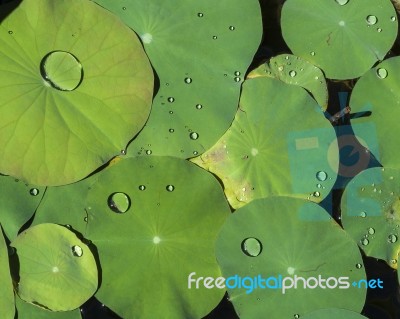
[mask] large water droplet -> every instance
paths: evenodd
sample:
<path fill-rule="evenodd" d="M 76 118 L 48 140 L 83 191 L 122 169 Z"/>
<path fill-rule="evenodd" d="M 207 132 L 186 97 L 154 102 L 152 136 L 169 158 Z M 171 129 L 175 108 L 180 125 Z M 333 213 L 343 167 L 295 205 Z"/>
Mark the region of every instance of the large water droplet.
<path fill-rule="evenodd" d="M 375 229 L 371 227 L 369 228 L 367 229 L 369 230 L 367 230 L 370 235 L 376 234 L 375 233 Z"/>
<path fill-rule="evenodd" d="M 130 199 L 128 195 L 124 193 L 120 192 L 118 192 L 111 194 L 108 198 L 108 205 L 111 210 L 117 213 L 125 213 L 130 207 Z"/>
<path fill-rule="evenodd" d="M 39 194 L 39 190 L 36 188 L 31 188 L 33 189 L 30 189 L 29 193 L 31 194 L 29 195 L 36 196 Z"/>
<path fill-rule="evenodd" d="M 368 25 L 374 25 L 376 24 L 378 20 L 376 16 L 374 15 L 369 15 L 366 17 L 366 21 Z"/>
<path fill-rule="evenodd" d="M 365 218 L 367 216 L 366 212 L 362 211 L 360 214 L 360 217 Z"/>
<path fill-rule="evenodd" d="M 289 73 L 289 74 L 291 77 L 295 77 L 297 73 L 295 72 L 297 71 L 291 70 Z"/>
<path fill-rule="evenodd" d="M 320 197 L 320 192 L 317 191 L 313 193 L 313 196 L 316 197 Z"/>
<path fill-rule="evenodd" d="M 316 178 L 320 181 L 324 181 L 328 178 L 328 174 L 326 172 L 322 171 L 318 171 L 316 174 Z"/>
<path fill-rule="evenodd" d="M 167 191 L 170 192 L 174 191 L 175 187 L 172 185 L 167 185 L 166 188 Z"/>
<path fill-rule="evenodd" d="M 395 243 L 397 241 L 398 237 L 396 235 L 392 234 L 391 233 L 388 237 L 388 242 L 391 243 Z"/>
<path fill-rule="evenodd" d="M 184 79 L 184 81 L 187 85 L 188 84 L 192 83 L 192 78 L 188 77 Z"/>
<path fill-rule="evenodd" d="M 367 246 L 369 244 L 369 240 L 367 238 L 363 238 L 362 240 L 361 238 L 361 243 L 363 246 Z"/>
<path fill-rule="evenodd" d="M 42 60 L 40 64 L 40 71 L 43 78 L 50 86 L 58 90 L 65 91 L 73 91 L 79 86 L 82 81 L 83 77 L 83 69 L 81 64 L 77 58 L 72 54 L 68 52 L 64 51 L 53 51 L 46 55 Z"/>
<path fill-rule="evenodd" d="M 77 257 L 81 257 L 83 254 L 83 250 L 80 246 L 76 245 L 72 246 L 72 251 L 73 255 Z"/>
<path fill-rule="evenodd" d="M 199 138 L 199 134 L 195 132 L 193 132 L 189 134 L 190 138 L 190 139 L 195 140 L 197 140 Z"/>
<path fill-rule="evenodd" d="M 243 241 L 241 247 L 243 252 L 247 255 L 251 257 L 256 257 L 261 254 L 262 249 L 262 245 L 260 241 L 258 239 L 254 238 L 250 237 L 252 238 L 248 238 Z"/>
<path fill-rule="evenodd" d="M 349 0 L 336 0 L 336 1 L 339 5 L 343 5 L 347 4 Z"/>
<path fill-rule="evenodd" d="M 378 77 L 382 79 L 386 78 L 388 75 L 388 71 L 384 68 L 378 68 L 376 72 Z"/>

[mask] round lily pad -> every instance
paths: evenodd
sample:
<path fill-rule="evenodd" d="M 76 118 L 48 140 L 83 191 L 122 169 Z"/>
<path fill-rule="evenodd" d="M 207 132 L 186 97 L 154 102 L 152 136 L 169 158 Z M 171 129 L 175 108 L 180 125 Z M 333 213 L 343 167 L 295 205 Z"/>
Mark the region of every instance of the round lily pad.
<path fill-rule="evenodd" d="M 314 203 L 294 198 L 274 196 L 255 200 L 230 215 L 222 228 L 216 243 L 217 259 L 221 267 L 230 299 L 239 317 L 243 319 L 264 318 L 267 310 L 269 319 L 294 318 L 301 318 L 308 312 L 319 309 L 337 307 L 361 312 L 365 301 L 366 291 L 365 284 L 366 276 L 360 252 L 356 244 L 350 237 L 330 216 L 324 209 Z M 250 238 L 258 241 L 262 249 L 259 253 L 253 246 L 250 255 L 243 245 Z"/>
<path fill-rule="evenodd" d="M 329 193 L 336 179 L 338 167 L 338 147 L 335 133 L 329 121 L 325 118 L 321 109 L 317 104 L 303 88 L 283 83 L 275 79 L 267 77 L 258 77 L 247 80 L 244 84 L 240 102 L 240 106 L 234 121 L 229 129 L 213 147 L 192 161 L 215 174 L 222 180 L 228 200 L 235 209 L 254 199 L 272 195 L 288 195 L 319 202 Z"/>
<path fill-rule="evenodd" d="M 249 73 L 248 78 L 252 78 L 260 76 L 266 76 L 276 78 L 286 83 L 300 86 L 304 88 L 311 93 L 311 94 L 324 111 L 327 109 L 328 99 L 328 95 L 327 86 L 324 74 L 320 69 L 304 59 L 290 54 L 283 54 L 271 58 L 269 62 L 262 65 Z"/>
<path fill-rule="evenodd" d="M 18 281 L 17 292 L 21 299 L 45 309 L 56 311 L 63 311 L 72 310 L 79 307 L 95 293 L 98 283 L 98 275 L 96 262 L 90 249 L 72 232 L 62 226 L 48 223 L 34 226 L 21 233 L 10 245 L 16 249 L 19 263 L 19 278 L 14 279 Z"/>
<path fill-rule="evenodd" d="M 392 46 L 397 36 L 398 24 L 396 12 L 390 0 L 364 0 L 335 1 L 289 0 L 283 4 L 281 20 L 283 37 L 293 53 L 306 59 L 318 66 L 323 70 L 327 78 L 336 79 L 349 79 L 361 76 L 378 61 L 383 59 Z"/>
<path fill-rule="evenodd" d="M 303 319 L 335 319 L 339 318 L 344 319 L 369 319 L 359 313 L 343 309 L 335 308 L 331 308 L 329 309 L 322 309 L 314 311 L 305 315 L 300 318 Z"/>
<path fill-rule="evenodd" d="M 218 232 L 230 211 L 221 187 L 216 179 L 209 173 L 184 160 L 170 157 L 149 156 L 145 157 L 128 158 L 103 171 L 89 192 L 87 200 L 89 215 L 87 235 L 97 248 L 100 257 L 102 272 L 102 284 L 95 297 L 123 318 L 183 318 L 201 318 L 208 314 L 221 300 L 226 290 L 220 289 L 207 289 L 203 286 L 196 290 L 195 285 L 188 289 L 188 275 L 195 271 L 195 277 L 220 277 L 220 270 L 215 257 L 215 241 Z M 110 203 L 110 195 L 118 199 Z"/>
<path fill-rule="evenodd" d="M 42 198 L 46 188 L 42 187 L 25 184 L 21 181 L 12 177 L 0 175 L 0 221 L 3 225 L 4 231 L 8 238 L 12 240 L 16 237 L 21 227 L 32 217 Z"/>
<path fill-rule="evenodd" d="M 352 112 L 352 119 L 351 121 L 355 134 L 363 139 L 366 145 L 380 162 L 384 166 L 400 168 L 398 148 L 398 141 L 394 137 L 398 135 L 398 118 L 400 115 L 400 93 L 397 87 L 400 82 L 400 57 L 394 57 L 384 61 L 370 70 L 358 80 L 351 95 L 350 104 Z M 374 147 L 373 140 L 367 136 L 372 129 L 375 134 L 374 139 L 378 139 L 378 145 Z"/>
<path fill-rule="evenodd" d="M 389 168 L 370 168 L 357 175 L 347 186 L 344 192 L 341 203 L 342 219 L 342 223 L 344 228 L 354 239 L 364 251 L 366 255 L 385 260 L 391 267 L 397 269 L 400 249 L 400 186 L 398 182 L 400 179 L 400 170 Z"/>
<path fill-rule="evenodd" d="M 140 135 L 130 144 L 127 152 L 128 156 L 146 155 L 150 152 L 154 155 L 169 155 L 182 158 L 192 157 L 203 152 L 215 143 L 230 125 L 236 112 L 241 86 L 247 69 L 259 45 L 262 34 L 262 22 L 259 2 L 255 0 L 207 0 L 197 1 L 175 0 L 151 0 L 141 1 L 119 0 L 95 0 L 100 4 L 118 16 L 140 36 L 147 54 L 159 78 L 160 87 L 154 99 L 152 111 L 149 120 Z"/>
<path fill-rule="evenodd" d="M 59 185 L 74 182 L 86 176 L 114 156 L 120 153 L 143 126 L 149 114 L 153 90 L 153 71 L 140 42 L 135 33 L 112 14 L 90 1 L 79 0 L 75 1 L 25 0 L 1 22 L 0 29 L 0 147 L 2 151 L 0 162 L 0 171 L 37 185 Z"/>
<path fill-rule="evenodd" d="M 17 297 L 16 300 L 16 305 L 18 314 L 18 318 L 29 319 L 81 319 L 81 313 L 79 308 L 74 310 L 58 312 L 46 310 L 26 302 Z"/>
<path fill-rule="evenodd" d="M 1 281 L 0 290 L 0 306 L 2 318 L 7 319 L 14 319 L 15 313 L 15 306 L 13 286 L 10 271 L 8 254 L 8 250 L 4 238 L 1 225 L 0 226 L 0 283 Z"/>

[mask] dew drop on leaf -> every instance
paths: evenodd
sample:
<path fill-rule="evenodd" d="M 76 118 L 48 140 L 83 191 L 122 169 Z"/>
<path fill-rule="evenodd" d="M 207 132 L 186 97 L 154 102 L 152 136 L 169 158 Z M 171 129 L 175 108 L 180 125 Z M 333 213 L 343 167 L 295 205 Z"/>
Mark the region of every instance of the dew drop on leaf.
<path fill-rule="evenodd" d="M 83 254 L 83 250 L 80 246 L 76 245 L 75 244 L 72 248 L 72 252 L 74 256 L 79 257 L 81 257 Z"/>
<path fill-rule="evenodd" d="M 192 83 L 192 78 L 188 77 L 184 79 L 184 81 L 187 85 L 188 84 Z"/>
<path fill-rule="evenodd" d="M 368 233 L 371 235 L 375 234 L 375 229 L 371 227 L 369 228 L 368 229 Z"/>
<path fill-rule="evenodd" d="M 197 107 L 195 108 L 199 110 L 203 108 L 202 104 L 198 104 L 194 107 Z"/>
<path fill-rule="evenodd" d="M 318 171 L 316 174 L 316 178 L 320 181 L 325 181 L 327 179 L 328 175 L 326 172 L 322 171 Z"/>
<path fill-rule="evenodd" d="M 255 257 L 259 256 L 262 250 L 262 245 L 260 241 L 258 239 L 250 237 L 251 238 L 246 238 L 242 243 L 241 247 L 243 252 L 247 255 L 251 257 Z"/>
<path fill-rule="evenodd" d="M 167 101 L 168 99 L 168 102 L 172 103 L 176 100 L 175 99 L 174 97 L 168 97 Z"/>
<path fill-rule="evenodd" d="M 350 1 L 348 0 L 336 0 L 336 2 L 340 5 L 345 5 Z"/>
<path fill-rule="evenodd" d="M 173 192 L 175 188 L 173 185 L 168 185 L 167 184 L 166 189 L 168 192 Z"/>
<path fill-rule="evenodd" d="M 396 235 L 392 234 L 391 233 L 388 237 L 388 242 L 391 243 L 395 243 L 397 241 L 398 237 Z"/>
<path fill-rule="evenodd" d="M 360 214 L 361 217 L 364 218 L 367 216 L 366 212 L 362 211 Z"/>
<path fill-rule="evenodd" d="M 295 72 L 297 71 L 291 70 L 289 73 L 289 74 L 291 77 L 295 77 L 297 73 Z"/>
<path fill-rule="evenodd" d="M 146 186 L 145 185 L 141 185 L 138 187 L 140 191 L 144 191 L 146 188 Z"/>
<path fill-rule="evenodd" d="M 356 267 L 357 269 L 361 269 L 362 268 L 362 264 L 358 263 L 357 262 Z"/>
<path fill-rule="evenodd" d="M 193 132 L 189 134 L 190 138 L 190 139 L 195 140 L 197 140 L 199 138 L 199 134 L 195 132 Z"/>
<path fill-rule="evenodd" d="M 367 238 L 363 238 L 362 240 L 361 238 L 361 243 L 363 246 L 367 246 L 369 244 L 369 240 Z"/>
<path fill-rule="evenodd" d="M 31 194 L 29 195 L 36 196 L 39 194 L 39 190 L 36 188 L 31 188 L 33 189 L 30 189 L 29 193 Z"/>
<path fill-rule="evenodd" d="M 124 193 L 120 192 L 116 192 L 116 193 L 111 194 L 108 198 L 107 202 L 109 207 L 113 212 L 118 213 L 125 213 L 130 207 L 130 199 L 128 195 Z"/>
<path fill-rule="evenodd" d="M 366 21 L 368 25 L 374 25 L 376 24 L 378 20 L 376 16 L 374 15 L 369 15 L 366 17 Z"/>

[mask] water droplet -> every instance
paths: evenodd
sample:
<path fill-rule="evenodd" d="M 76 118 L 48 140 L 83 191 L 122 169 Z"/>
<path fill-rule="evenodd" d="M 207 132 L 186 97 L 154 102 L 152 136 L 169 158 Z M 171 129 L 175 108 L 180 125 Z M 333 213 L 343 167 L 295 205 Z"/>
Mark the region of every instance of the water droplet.
<path fill-rule="evenodd" d="M 190 138 L 190 139 L 195 140 L 197 140 L 199 138 L 199 134 L 195 132 L 193 132 L 189 134 Z"/>
<path fill-rule="evenodd" d="M 13 34 L 13 32 L 14 31 L 10 30 L 9 29 L 8 34 L 12 35 L 10 34 Z"/>
<path fill-rule="evenodd" d="M 61 91 L 73 91 L 79 86 L 83 79 L 83 69 L 81 64 L 77 58 L 72 54 L 68 52 L 64 51 L 53 51 L 44 56 L 40 64 L 40 69 L 41 75 L 47 85 Z"/>
<path fill-rule="evenodd" d="M 320 197 L 320 192 L 317 191 L 313 193 L 313 196 L 316 197 Z"/>
<path fill-rule="evenodd" d="M 243 241 L 241 247 L 243 252 L 247 255 L 251 257 L 255 257 L 259 256 L 262 250 L 262 245 L 260 241 L 258 239 L 254 238 L 250 237 L 252 238 L 248 238 Z"/>
<path fill-rule="evenodd" d="M 88 217 L 86 217 L 88 216 L 84 217 L 84 222 L 86 222 L 87 224 L 88 220 Z"/>
<path fill-rule="evenodd" d="M 120 192 L 116 192 L 116 193 L 111 194 L 108 198 L 107 202 L 110 209 L 115 212 L 118 213 L 125 213 L 130 207 L 130 199 L 128 195 L 124 193 Z"/>
<path fill-rule="evenodd" d="M 169 132 L 172 133 L 174 132 L 174 129 L 170 128 L 172 129 L 169 129 Z"/>
<path fill-rule="evenodd" d="M 197 16 L 199 17 L 203 17 L 205 15 L 202 13 L 198 13 Z"/>
<path fill-rule="evenodd" d="M 378 20 L 376 16 L 374 15 L 369 15 L 366 17 L 366 21 L 368 25 L 374 25 L 376 24 Z"/>
<path fill-rule="evenodd" d="M 80 246 L 76 245 L 72 246 L 72 251 L 73 255 L 77 257 L 81 257 L 83 254 L 83 250 Z"/>
<path fill-rule="evenodd" d="M 397 262 L 397 260 L 396 259 L 392 259 L 391 262 L 392 264 L 396 264 Z"/>
<path fill-rule="evenodd" d="M 362 268 L 362 264 L 358 263 L 357 262 L 356 267 L 357 269 L 361 269 Z"/>
<path fill-rule="evenodd" d="M 362 211 L 360 214 L 360 217 L 365 218 L 367 216 L 366 212 Z"/>
<path fill-rule="evenodd" d="M 169 111 L 169 114 L 173 114 L 174 112 L 173 111 Z"/>
<path fill-rule="evenodd" d="M 229 26 L 229 30 L 234 31 L 235 29 L 235 27 L 233 26 Z"/>
<path fill-rule="evenodd" d="M 146 150 L 146 152 L 144 152 L 148 155 L 151 155 L 152 153 L 152 151 L 150 150 Z"/>
<path fill-rule="evenodd" d="M 124 155 L 126 155 L 126 150 L 121 150 L 121 154 Z"/>
<path fill-rule="evenodd" d="M 316 178 L 320 181 L 325 181 L 328 177 L 327 173 L 323 171 L 318 171 L 316 174 Z"/>
<path fill-rule="evenodd" d="M 140 191 L 144 191 L 146 188 L 146 186 L 144 185 L 139 185 L 139 187 L 138 187 Z"/>
<path fill-rule="evenodd" d="M 298 314 L 294 314 L 294 319 L 299 319 L 300 317 L 300 315 Z"/>
<path fill-rule="evenodd" d="M 382 32 L 382 29 L 381 28 L 377 28 L 377 32 L 380 32 L 378 33 Z"/>
<path fill-rule="evenodd" d="M 217 39 L 217 36 L 215 36 L 211 37 L 215 40 Z"/>
<path fill-rule="evenodd" d="M 367 230 L 370 235 L 376 234 L 375 233 L 375 229 L 371 227 L 369 228 L 367 229 L 369 230 Z"/>
<path fill-rule="evenodd" d="M 31 188 L 33 189 L 30 189 L 29 193 L 31 194 L 29 195 L 36 196 L 39 194 L 39 190 L 36 188 Z"/>
<path fill-rule="evenodd" d="M 198 152 L 197 151 L 193 151 L 193 155 L 198 155 Z"/>
<path fill-rule="evenodd" d="M 123 10 L 126 10 L 126 7 L 122 7 Z"/>
<path fill-rule="evenodd" d="M 322 188 L 322 185 L 320 184 L 315 185 L 318 187 L 316 188 Z"/>
<path fill-rule="evenodd" d="M 143 43 L 148 44 L 150 44 L 152 42 L 153 38 L 152 34 L 148 33 L 146 33 L 140 36 L 140 37 L 143 42 Z"/>
<path fill-rule="evenodd" d="M 170 192 L 174 191 L 175 187 L 172 185 L 167 185 L 166 188 L 167 191 Z"/>
<path fill-rule="evenodd" d="M 69 229 L 72 229 L 72 226 L 69 224 L 64 225 Z"/>
<path fill-rule="evenodd" d="M 171 103 L 173 103 L 175 100 L 175 98 L 173 97 L 168 97 L 167 101 Z"/>
<path fill-rule="evenodd" d="M 317 76 L 315 76 L 315 80 L 318 80 L 320 78 Z"/>
<path fill-rule="evenodd" d="M 279 66 L 278 69 L 279 71 L 283 71 L 284 69 L 284 67 L 283 66 Z"/>
<path fill-rule="evenodd" d="M 237 71 L 235 71 L 234 74 L 236 76 L 240 76 L 241 74 L 241 72 Z"/>
<path fill-rule="evenodd" d="M 236 82 L 240 82 L 241 80 L 241 78 L 239 77 L 235 77 L 234 80 Z"/>
<path fill-rule="evenodd" d="M 390 21 L 396 21 L 396 17 L 394 16 L 393 15 L 390 19 L 392 20 Z"/>
<path fill-rule="evenodd" d="M 310 54 L 311 56 L 315 56 L 315 52 L 313 51 L 311 51 Z"/>
<path fill-rule="evenodd" d="M 336 0 L 336 1 L 339 5 L 343 5 L 347 4 L 349 0 Z"/>
<path fill-rule="evenodd" d="M 184 79 L 185 83 L 188 84 L 192 83 L 192 78 L 188 77 Z"/>
<path fill-rule="evenodd" d="M 297 71 L 291 70 L 289 73 L 289 74 L 291 77 L 295 77 L 297 73 L 295 72 Z"/>
<path fill-rule="evenodd" d="M 367 246 L 369 244 L 369 240 L 367 238 L 363 238 L 361 241 L 361 243 L 363 246 Z"/>
<path fill-rule="evenodd" d="M 153 239 L 153 243 L 155 244 L 159 244 L 161 242 L 161 238 L 158 236 L 154 236 Z"/>
<path fill-rule="evenodd" d="M 388 242 L 391 243 L 395 243 L 397 241 L 398 237 L 396 235 L 392 234 L 391 233 L 388 237 Z"/>
<path fill-rule="evenodd" d="M 362 186 L 361 191 L 365 191 L 365 187 L 363 187 Z"/>
<path fill-rule="evenodd" d="M 288 60 L 289 58 L 289 56 L 285 56 L 285 59 Z"/>
<path fill-rule="evenodd" d="M 203 108 L 202 104 L 198 104 L 194 107 L 197 107 L 195 108 L 199 110 Z"/>

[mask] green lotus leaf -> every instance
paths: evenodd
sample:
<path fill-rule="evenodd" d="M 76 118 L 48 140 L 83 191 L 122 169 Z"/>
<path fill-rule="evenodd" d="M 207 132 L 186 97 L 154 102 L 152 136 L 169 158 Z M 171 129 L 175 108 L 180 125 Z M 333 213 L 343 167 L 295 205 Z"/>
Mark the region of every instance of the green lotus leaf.
<path fill-rule="evenodd" d="M 390 0 L 361 0 L 339 1 L 289 0 L 283 4 L 281 20 L 282 32 L 285 41 L 294 54 L 304 58 L 321 68 L 324 72 L 327 78 L 336 79 L 349 79 L 361 76 L 378 61 L 383 59 L 392 46 L 397 36 L 398 25 L 396 12 Z"/>
<path fill-rule="evenodd" d="M 360 252 L 356 244 L 330 216 L 324 209 L 312 202 L 288 197 L 273 196 L 268 198 L 255 200 L 239 209 L 227 219 L 218 237 L 216 245 L 217 259 L 221 267 L 230 298 L 238 315 L 242 319 L 264 318 L 266 309 L 268 309 L 268 319 L 295 318 L 302 318 L 305 313 L 319 309 L 337 307 L 360 312 L 365 302 L 366 290 L 366 276 Z M 275 305 L 285 305 L 279 308 Z"/>
<path fill-rule="evenodd" d="M 22 182 L 9 176 L 4 176 L 0 175 L 0 221 L 3 225 L 4 231 L 8 238 L 12 240 L 16 237 L 21 227 L 31 218 L 40 202 L 45 191 L 45 187 L 41 187 L 29 185 Z"/>
<path fill-rule="evenodd" d="M 329 193 L 336 179 L 338 167 L 338 148 L 335 133 L 329 122 L 325 118 L 321 109 L 305 90 L 301 87 L 289 85 L 268 77 L 257 77 L 246 81 L 243 86 L 239 110 L 232 125 L 226 133 L 212 148 L 192 161 L 215 174 L 221 179 L 225 187 L 225 193 L 231 205 L 237 208 L 254 199 L 274 195 L 289 195 L 319 202 Z M 284 133 L 281 128 L 288 128 Z"/>
<path fill-rule="evenodd" d="M 10 272 L 9 264 L 8 251 L 7 247 L 2 231 L 2 227 L 0 227 L 0 283 L 1 281 L 0 290 L 0 306 L 2 318 L 7 319 L 14 319 L 15 313 L 15 304 L 13 288 L 12 280 Z"/>
<path fill-rule="evenodd" d="M 95 293 L 98 283 L 98 277 L 96 261 L 91 251 L 73 232 L 62 226 L 48 223 L 34 226 L 21 233 L 10 245 L 16 248 L 16 253 L 18 257 L 19 267 L 17 294 L 25 301 L 49 310 L 58 311 L 64 311 L 76 309 L 80 306 Z"/>
<path fill-rule="evenodd" d="M 262 31 L 262 26 L 259 2 L 255 0 L 223 0 L 219 1 L 209 0 L 196 1 L 176 0 L 149 0 L 143 1 L 121 0 L 97 0 L 95 1 L 117 15 L 141 37 L 144 47 L 159 78 L 160 88 L 153 102 L 153 107 L 149 120 L 141 133 L 129 146 L 127 155 L 134 156 L 139 154 L 168 155 L 183 158 L 188 158 L 201 153 L 214 144 L 217 140 L 229 127 L 235 115 L 241 87 L 246 71 L 260 42 Z"/>
<path fill-rule="evenodd" d="M 400 170 L 389 168 L 372 168 L 364 171 L 357 175 L 347 186 L 344 192 L 341 203 L 342 219 L 343 227 L 364 251 L 366 255 L 385 260 L 392 268 L 398 268 L 398 257 L 400 250 L 400 186 L 398 182 L 400 179 Z"/>
<path fill-rule="evenodd" d="M 143 126 L 149 114 L 153 87 L 153 72 L 138 37 L 115 16 L 92 2 L 83 0 L 70 1 L 60 0 L 56 2 L 49 0 L 24 0 L 0 25 L 0 147 L 2 154 L 0 161 L 0 171 L 37 185 L 61 185 L 79 180 L 125 149 L 127 143 Z"/>
<path fill-rule="evenodd" d="M 329 309 L 322 309 L 314 311 L 305 315 L 300 318 L 303 319 L 335 319 L 339 318 L 344 319 L 368 319 L 368 318 L 358 313 L 351 311 L 343 309 L 335 308 L 331 308 Z"/>
<path fill-rule="evenodd" d="M 80 309 L 76 309 L 71 311 L 55 312 L 46 310 L 39 307 L 23 301 L 19 298 L 16 298 L 16 303 L 18 315 L 18 318 L 25 319 L 82 319 Z"/>
<path fill-rule="evenodd" d="M 208 314 L 221 300 L 225 291 L 221 289 L 188 289 L 188 275 L 194 271 L 199 276 L 220 276 L 220 271 L 215 256 L 215 239 L 230 210 L 218 181 L 210 174 L 188 162 L 177 158 L 152 156 L 125 159 L 104 171 L 89 192 L 87 201 L 89 214 L 87 237 L 91 239 L 99 253 L 102 271 L 102 284 L 95 296 L 123 318 L 158 318 L 173 319 L 200 318 Z"/>
<path fill-rule="evenodd" d="M 302 87 L 308 90 L 324 111 L 327 109 L 328 99 L 328 94 L 326 81 L 323 72 L 318 68 L 306 60 L 296 56 L 288 54 L 283 54 L 271 58 L 269 62 L 262 65 L 249 73 L 248 78 L 254 78 L 260 76 L 264 76 L 276 78 L 288 84 L 297 85 Z"/>
<path fill-rule="evenodd" d="M 358 80 L 353 90 L 350 101 L 352 113 L 352 125 L 356 135 L 363 138 L 365 146 L 369 148 L 382 165 L 395 168 L 400 168 L 397 151 L 398 147 L 397 139 L 393 137 L 398 136 L 398 125 L 397 120 L 400 115 L 400 93 L 397 88 L 400 81 L 400 57 L 396 57 L 385 60 L 370 70 Z M 375 137 L 378 141 L 378 145 L 374 145 L 372 139 L 366 136 L 372 130 L 374 131 Z"/>

